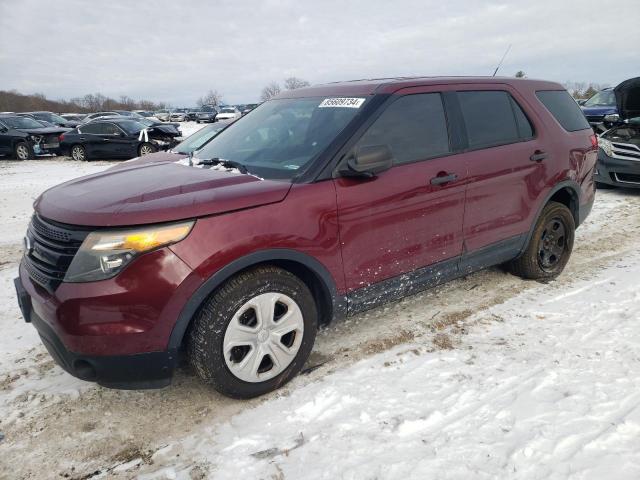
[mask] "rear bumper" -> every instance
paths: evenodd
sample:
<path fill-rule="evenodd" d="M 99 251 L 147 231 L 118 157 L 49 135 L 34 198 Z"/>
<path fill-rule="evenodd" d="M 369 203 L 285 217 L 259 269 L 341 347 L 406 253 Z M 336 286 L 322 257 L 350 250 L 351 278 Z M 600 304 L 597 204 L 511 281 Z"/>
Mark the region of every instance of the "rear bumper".
<path fill-rule="evenodd" d="M 640 188 L 640 161 L 616 159 L 608 156 L 600 148 L 598 152 L 597 172 L 594 178 L 596 182 L 609 185 L 630 188 Z"/>
<path fill-rule="evenodd" d="M 151 352 L 128 355 L 86 355 L 73 352 L 67 348 L 52 327 L 45 322 L 33 309 L 32 298 L 24 287 L 20 278 L 16 278 L 14 282 L 21 310 L 26 321 L 32 324 L 36 329 L 44 345 L 57 364 L 70 374 L 82 380 L 95 382 L 107 388 L 130 389 L 138 389 L 161 388 L 170 384 L 177 358 L 177 351 L 163 351 Z"/>

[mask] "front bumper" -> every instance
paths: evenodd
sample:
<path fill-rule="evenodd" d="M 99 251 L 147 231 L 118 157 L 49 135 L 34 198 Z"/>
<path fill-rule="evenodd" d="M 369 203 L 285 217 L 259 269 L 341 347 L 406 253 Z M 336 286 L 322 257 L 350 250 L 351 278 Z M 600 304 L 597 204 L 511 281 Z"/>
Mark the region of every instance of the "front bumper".
<path fill-rule="evenodd" d="M 597 171 L 594 180 L 598 183 L 628 188 L 640 188 L 640 161 L 619 159 L 610 157 L 604 153 L 603 149 L 599 149 L 598 154 Z"/>
<path fill-rule="evenodd" d="M 199 283 L 187 266 L 166 247 L 142 256 L 119 275 L 109 280 L 83 283 L 61 283 L 52 293 L 32 280 L 23 263 L 20 267 L 20 277 L 15 279 L 15 287 L 23 317 L 35 327 L 49 353 L 64 370 L 81 379 L 95 382 L 106 387 L 129 389 L 158 388 L 169 384 L 177 361 L 177 350 L 169 346 L 170 335 L 186 300 Z"/>

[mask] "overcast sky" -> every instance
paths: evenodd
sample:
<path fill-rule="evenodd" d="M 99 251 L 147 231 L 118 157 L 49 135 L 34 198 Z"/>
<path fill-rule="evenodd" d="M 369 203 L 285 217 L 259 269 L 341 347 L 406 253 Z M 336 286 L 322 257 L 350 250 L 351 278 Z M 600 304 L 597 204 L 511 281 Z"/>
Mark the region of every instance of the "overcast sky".
<path fill-rule="evenodd" d="M 513 45 L 499 73 L 509 76 L 522 69 L 530 77 L 561 81 L 589 81 L 613 85 L 627 78 L 640 75 L 640 17 L 638 1 L 538 0 L 516 1 L 338 0 L 311 1 L 297 0 L 239 1 L 159 0 L 0 0 L 0 88 L 28 93 L 41 92 L 52 98 L 66 98 L 97 92 L 117 98 L 121 95 L 169 102 L 174 106 L 191 106 L 210 89 L 217 89 L 228 103 L 243 103 L 258 100 L 263 85 L 295 75 L 315 83 L 348 79 L 416 75 L 490 75 L 509 44 Z"/>

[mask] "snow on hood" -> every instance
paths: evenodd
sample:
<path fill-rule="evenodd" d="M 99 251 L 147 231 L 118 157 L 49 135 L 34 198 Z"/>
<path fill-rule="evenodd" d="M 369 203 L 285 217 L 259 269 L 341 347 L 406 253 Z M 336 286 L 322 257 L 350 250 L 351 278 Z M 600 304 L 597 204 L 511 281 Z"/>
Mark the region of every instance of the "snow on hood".
<path fill-rule="evenodd" d="M 129 165 L 72 180 L 45 191 L 35 202 L 34 209 L 43 217 L 66 224 L 89 226 L 123 226 L 173 221 L 228 212 L 283 201 L 292 185 L 288 182 L 263 180 L 251 175 L 237 173 L 233 169 L 219 168 L 200 168 L 186 167 L 176 162 L 137 163 L 133 162 Z"/>

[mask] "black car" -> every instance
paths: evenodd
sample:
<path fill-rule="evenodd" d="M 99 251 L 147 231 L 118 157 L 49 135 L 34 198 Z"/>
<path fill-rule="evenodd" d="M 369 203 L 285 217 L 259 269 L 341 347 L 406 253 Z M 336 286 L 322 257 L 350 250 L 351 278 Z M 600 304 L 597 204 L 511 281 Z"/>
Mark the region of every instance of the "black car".
<path fill-rule="evenodd" d="M 598 161 L 596 174 L 594 178 L 598 186 L 618 186 L 630 188 L 640 188 L 640 76 L 626 81 L 617 86 L 614 90 L 616 102 L 616 113 L 607 115 L 603 119 L 605 124 L 610 123 L 614 125 L 598 137 Z"/>
<path fill-rule="evenodd" d="M 171 148 L 177 143 L 176 139 L 177 135 L 159 127 L 147 127 L 142 123 L 126 117 L 116 117 L 98 120 L 81 125 L 61 136 L 60 148 L 63 154 L 70 155 L 73 159 L 83 161 L 95 158 L 117 158 L 128 159 Z"/>
<path fill-rule="evenodd" d="M 69 131 L 69 129 L 55 126 L 50 128 L 30 117 L 14 115 L 0 115 L 0 155 L 9 155 L 19 160 L 33 159 L 35 155 L 50 154 L 55 154 L 59 153 L 60 142 L 59 139 L 60 135 Z"/>
<path fill-rule="evenodd" d="M 18 113 L 19 116 L 24 116 L 32 118 L 36 120 L 40 120 L 45 121 L 58 126 L 68 128 L 73 128 L 79 125 L 81 123 L 79 121 L 71 120 L 66 119 L 61 116 L 51 112 L 43 111 L 36 111 L 32 112 L 28 112 Z"/>

